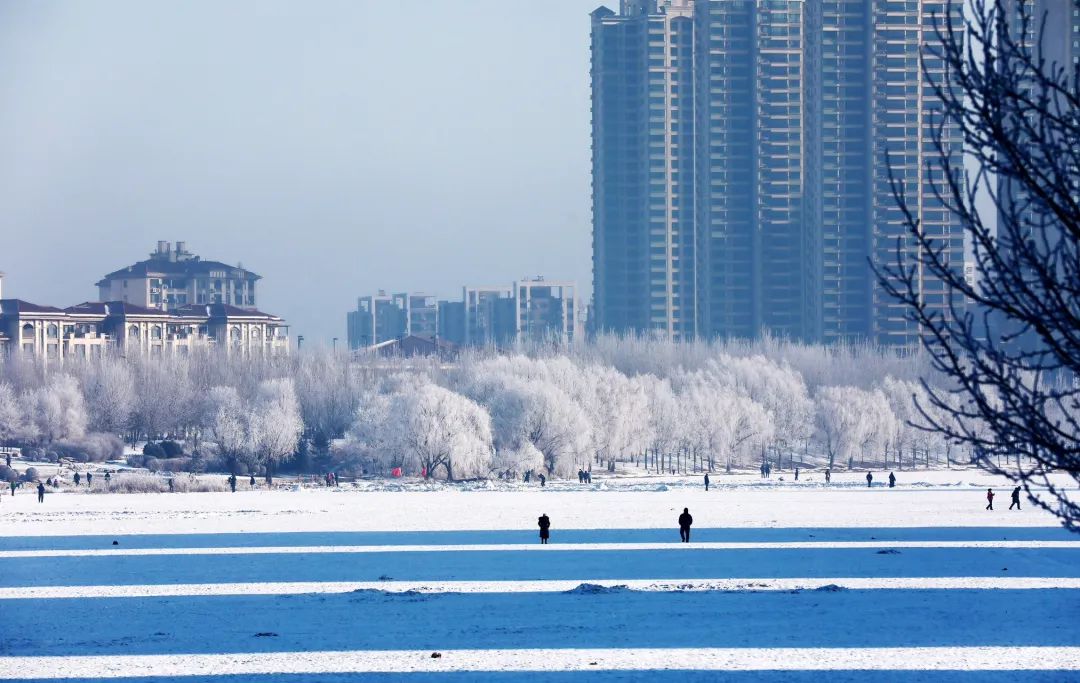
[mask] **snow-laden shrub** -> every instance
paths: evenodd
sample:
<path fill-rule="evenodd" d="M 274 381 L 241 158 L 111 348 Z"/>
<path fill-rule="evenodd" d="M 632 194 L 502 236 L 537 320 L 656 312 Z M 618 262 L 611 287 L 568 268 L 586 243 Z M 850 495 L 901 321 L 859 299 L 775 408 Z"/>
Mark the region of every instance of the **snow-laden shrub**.
<path fill-rule="evenodd" d="M 165 450 L 159 443 L 147 442 L 143 447 L 142 452 L 144 456 L 156 458 L 162 458 L 166 457 Z"/>
<path fill-rule="evenodd" d="M 5 482 L 18 481 L 18 473 L 12 468 L 6 465 L 0 464 L 0 481 Z"/>
<path fill-rule="evenodd" d="M 37 469 L 33 467 L 29 467 L 21 475 L 20 479 L 25 482 L 34 482 L 38 480 L 38 473 Z"/>
<path fill-rule="evenodd" d="M 229 489 L 224 477 L 194 477 L 189 475 L 163 476 L 140 473 L 120 473 L 112 476 L 110 481 L 106 483 L 103 476 L 96 476 L 90 489 L 91 493 L 160 493 L 169 492 L 169 479 L 173 479 L 173 492 L 223 492 Z"/>
<path fill-rule="evenodd" d="M 101 462 L 120 458 L 123 454 L 123 444 L 119 438 L 112 434 L 98 433 L 90 433 L 79 439 L 57 441 L 50 445 L 50 451 L 54 451 L 58 458 L 69 458 L 78 462 Z"/>

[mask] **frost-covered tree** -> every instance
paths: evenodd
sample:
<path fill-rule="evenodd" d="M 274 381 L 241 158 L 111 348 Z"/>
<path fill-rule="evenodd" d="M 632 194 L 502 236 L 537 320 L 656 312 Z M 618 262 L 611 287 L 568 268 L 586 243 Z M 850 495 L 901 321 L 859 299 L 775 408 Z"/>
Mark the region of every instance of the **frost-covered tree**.
<path fill-rule="evenodd" d="M 108 355 L 94 362 L 85 362 L 77 366 L 82 380 L 82 386 L 89 412 L 89 423 L 95 431 L 109 433 L 122 436 L 130 431 L 132 419 L 136 404 L 136 386 L 135 377 L 130 364 L 123 359 Z"/>
<path fill-rule="evenodd" d="M 75 378 L 66 374 L 57 374 L 52 376 L 46 384 L 36 391 L 32 405 L 31 421 L 35 424 L 41 439 L 47 443 L 60 439 L 69 440 L 80 439 L 86 432 L 88 415 L 83 395 Z"/>
<path fill-rule="evenodd" d="M 291 379 L 275 379 L 262 382 L 259 386 L 247 419 L 247 443 L 252 461 L 264 468 L 267 483 L 272 483 L 274 470 L 282 461 L 295 453 L 303 427 L 299 405 Z"/>
<path fill-rule="evenodd" d="M 235 474 L 249 449 L 246 416 L 237 391 L 232 387 L 218 386 L 210 391 L 208 403 L 213 407 L 208 413 L 209 421 L 206 427 L 209 438 L 213 441 L 217 453 L 229 472 Z"/>

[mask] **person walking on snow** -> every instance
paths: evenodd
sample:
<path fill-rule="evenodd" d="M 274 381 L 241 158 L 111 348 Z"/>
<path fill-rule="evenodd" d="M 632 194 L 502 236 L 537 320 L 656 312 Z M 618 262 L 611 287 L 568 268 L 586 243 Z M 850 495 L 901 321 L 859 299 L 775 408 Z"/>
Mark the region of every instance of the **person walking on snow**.
<path fill-rule="evenodd" d="M 794 471 L 794 480 L 798 482 L 799 476 L 799 469 L 797 466 Z"/>
<path fill-rule="evenodd" d="M 88 487 L 92 486 L 91 485 L 92 479 L 92 474 L 91 472 L 87 472 L 86 477 L 86 479 Z"/>
<path fill-rule="evenodd" d="M 546 512 L 539 517 L 538 521 L 540 540 L 541 544 L 548 544 L 549 536 L 550 520 L 546 514 Z"/>
<path fill-rule="evenodd" d="M 693 517 L 688 513 L 688 508 L 684 508 L 683 513 L 679 516 L 678 520 L 680 531 L 681 542 L 688 543 L 690 540 L 690 529 L 693 522 Z"/>
<path fill-rule="evenodd" d="M 37 487 L 38 499 L 38 503 L 43 503 L 44 499 L 45 491 L 45 487 L 43 483 L 39 482 Z"/>
<path fill-rule="evenodd" d="M 826 469 L 824 474 L 826 483 L 830 483 L 831 481 L 831 471 L 830 469 Z"/>
<path fill-rule="evenodd" d="M 709 490 L 710 480 L 708 473 L 705 473 L 704 478 L 704 483 L 706 492 L 707 491 Z"/>
<path fill-rule="evenodd" d="M 1008 510 L 1012 510 L 1015 505 L 1017 510 L 1020 510 L 1020 497 L 1021 487 L 1017 485 L 1012 492 L 1011 497 L 1011 504 Z"/>
<path fill-rule="evenodd" d="M 230 487 L 231 492 L 234 493 L 236 492 L 237 480 L 235 474 L 231 474 L 228 479 L 228 483 Z"/>
<path fill-rule="evenodd" d="M 13 480 L 13 481 L 10 482 L 10 488 L 12 497 L 13 496 L 15 495 L 15 491 L 17 486 L 17 482 Z"/>
<path fill-rule="evenodd" d="M 988 504 L 985 509 L 988 510 L 993 510 L 993 499 L 995 495 L 992 489 L 988 488 L 987 495 Z"/>
<path fill-rule="evenodd" d="M 896 478 L 894 473 L 890 472 L 888 480 L 889 484 L 888 483 L 889 488 L 893 488 L 895 485 Z"/>
<path fill-rule="evenodd" d="M 80 483 L 81 476 L 79 472 L 75 472 L 73 476 L 73 480 L 75 485 L 78 486 Z"/>
<path fill-rule="evenodd" d="M 252 474 L 250 477 L 249 484 L 250 489 L 254 489 L 256 485 L 256 481 L 254 476 Z"/>
<path fill-rule="evenodd" d="M 867 472 L 866 479 L 868 487 L 868 488 L 872 486 L 872 484 L 873 476 L 871 472 Z"/>
<path fill-rule="evenodd" d="M 545 487 L 546 485 L 546 479 L 545 475 L 541 473 L 539 476 L 541 487 Z"/>

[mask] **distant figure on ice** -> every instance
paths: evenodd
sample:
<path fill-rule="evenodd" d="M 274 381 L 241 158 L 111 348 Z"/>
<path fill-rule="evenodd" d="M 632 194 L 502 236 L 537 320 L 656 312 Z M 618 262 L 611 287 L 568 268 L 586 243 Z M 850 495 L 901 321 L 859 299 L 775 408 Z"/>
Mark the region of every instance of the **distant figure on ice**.
<path fill-rule="evenodd" d="M 168 484 L 169 490 L 170 493 L 175 491 L 174 482 L 173 478 L 171 476 L 168 480 Z"/>
<path fill-rule="evenodd" d="M 704 476 L 704 480 L 705 490 L 708 491 L 709 489 L 710 481 L 708 473 L 707 472 Z"/>
<path fill-rule="evenodd" d="M 771 478 L 771 475 L 772 467 L 771 463 L 766 462 L 765 467 L 765 474 L 766 478 Z"/>
<path fill-rule="evenodd" d="M 831 471 L 830 469 L 826 469 L 824 474 L 826 483 L 830 483 L 831 481 Z"/>
<path fill-rule="evenodd" d="M 764 462 L 763 461 L 760 467 L 760 474 L 761 478 L 765 478 L 766 474 L 766 467 Z"/>
<path fill-rule="evenodd" d="M 77 486 L 80 484 L 81 476 L 79 472 L 75 472 L 73 476 L 73 480 L 75 485 Z"/>
<path fill-rule="evenodd" d="M 866 479 L 868 487 L 872 487 L 873 476 L 871 472 L 867 472 Z"/>
<path fill-rule="evenodd" d="M 7 467 L 11 468 L 11 453 L 9 452 L 7 453 L 6 454 L 6 463 Z"/>
<path fill-rule="evenodd" d="M 541 486 L 542 487 L 546 486 L 546 479 L 545 475 L 542 473 L 538 475 L 539 477 L 540 482 Z"/>
<path fill-rule="evenodd" d="M 550 520 L 545 513 L 540 516 L 538 520 L 539 532 L 541 544 L 548 544 L 550 524 Z"/>
<path fill-rule="evenodd" d="M 585 483 L 591 484 L 591 470 L 585 472 Z"/>
<path fill-rule="evenodd" d="M 524 483 L 529 483 L 531 478 L 531 470 L 526 472 L 524 475 Z"/>
<path fill-rule="evenodd" d="M 985 509 L 988 510 L 993 510 L 993 499 L 995 495 L 992 489 L 988 488 L 987 495 L 988 504 Z"/>
<path fill-rule="evenodd" d="M 38 501 L 39 503 L 43 503 L 45 494 L 45 487 L 43 483 L 39 482 L 37 487 Z"/>
<path fill-rule="evenodd" d="M 680 531 L 681 542 L 688 543 L 690 540 L 690 529 L 693 522 L 693 517 L 688 513 L 688 508 L 684 508 L 683 513 L 679 516 L 678 520 Z"/>
<path fill-rule="evenodd" d="M 106 471 L 104 477 L 105 482 L 107 487 L 111 479 L 111 475 L 109 471 Z"/>
<path fill-rule="evenodd" d="M 799 469 L 797 466 L 794 470 L 794 480 L 798 482 L 799 476 Z"/>
<path fill-rule="evenodd" d="M 231 474 L 227 480 L 231 490 L 231 492 L 235 493 L 237 484 L 237 479 L 235 474 Z"/>
<path fill-rule="evenodd" d="M 92 486 L 91 485 L 92 479 L 92 474 L 91 472 L 87 472 L 86 477 L 86 479 L 88 487 Z"/>
<path fill-rule="evenodd" d="M 896 478 L 894 473 L 890 471 L 888 481 L 889 481 L 888 486 L 889 488 L 893 488 L 895 486 Z"/>
<path fill-rule="evenodd" d="M 15 491 L 17 487 L 17 482 L 13 480 L 13 481 L 10 482 L 10 488 L 12 497 L 13 496 L 15 495 Z"/>
<path fill-rule="evenodd" d="M 1012 492 L 1011 497 L 1011 504 L 1008 510 L 1012 510 L 1015 505 L 1017 510 L 1020 510 L 1020 497 L 1021 487 L 1017 485 Z"/>
<path fill-rule="evenodd" d="M 256 485 L 256 481 L 254 476 L 252 474 L 250 477 L 249 484 L 250 489 L 254 489 Z"/>

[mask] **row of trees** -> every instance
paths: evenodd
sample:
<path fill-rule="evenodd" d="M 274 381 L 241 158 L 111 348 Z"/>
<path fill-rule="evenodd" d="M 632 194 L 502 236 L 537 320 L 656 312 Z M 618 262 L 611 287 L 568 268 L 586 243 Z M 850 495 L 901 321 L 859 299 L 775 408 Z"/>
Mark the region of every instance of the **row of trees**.
<path fill-rule="evenodd" d="M 448 478 L 515 476 L 532 469 L 569 477 L 577 469 L 631 462 L 648 469 L 690 471 L 746 466 L 767 459 L 775 463 L 856 467 L 870 462 L 898 467 L 947 461 L 954 455 L 947 442 L 911 425 L 917 414 L 911 398 L 925 391 L 917 379 L 926 374 L 923 357 L 866 346 L 818 347 L 767 340 L 759 342 L 673 343 L 659 340 L 602 337 L 594 342 L 558 352 L 536 347 L 505 356 L 477 351 L 449 364 L 434 361 L 361 359 L 318 349 L 289 357 L 238 359 L 210 352 L 172 358 L 106 357 L 47 370 L 32 362 L 11 357 L 0 367 L 0 440 L 84 459 L 115 458 L 119 436 L 131 443 L 168 438 L 183 442 L 191 458 L 184 466 L 270 474 L 284 465 L 307 469 L 378 473 L 401 467 L 407 471 Z"/>

